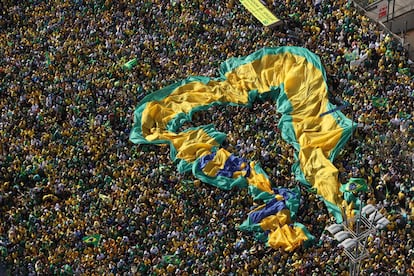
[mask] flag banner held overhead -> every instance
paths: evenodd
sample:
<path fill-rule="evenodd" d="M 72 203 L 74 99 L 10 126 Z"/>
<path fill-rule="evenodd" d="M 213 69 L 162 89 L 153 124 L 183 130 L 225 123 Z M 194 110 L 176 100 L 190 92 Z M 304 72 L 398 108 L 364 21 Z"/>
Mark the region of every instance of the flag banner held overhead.
<path fill-rule="evenodd" d="M 258 0 L 240 0 L 243 6 L 265 26 L 269 26 L 273 25 L 273 26 L 281 24 L 281 21 L 264 5 Z"/>

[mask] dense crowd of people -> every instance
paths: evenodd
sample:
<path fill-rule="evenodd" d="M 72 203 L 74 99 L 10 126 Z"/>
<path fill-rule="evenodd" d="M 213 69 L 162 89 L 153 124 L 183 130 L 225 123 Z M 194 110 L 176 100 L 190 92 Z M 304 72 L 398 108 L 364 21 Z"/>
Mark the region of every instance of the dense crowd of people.
<path fill-rule="evenodd" d="M 349 177 L 364 177 L 371 188 L 365 196 L 366 202 L 375 204 L 391 222 L 386 228 L 369 237 L 367 245 L 370 256 L 360 264 L 363 275 L 414 275 L 413 229 L 414 99 L 413 73 L 405 50 L 385 32 L 345 0 L 323 0 L 315 6 L 311 1 L 285 0 L 265 1 L 269 8 L 285 22 L 281 27 L 265 28 L 237 1 L 189 1 L 185 0 L 155 1 L 46 1 L 3 1 L 0 7 L 0 108 L 0 269 L 12 275 L 60 274 L 65 275 L 198 275 L 322 275 L 347 275 L 348 259 L 324 227 L 332 222 L 322 202 L 310 191 L 302 187 L 301 205 L 297 220 L 305 225 L 316 238 L 314 245 L 288 253 L 270 248 L 255 239 L 253 234 L 241 232 L 236 228 L 246 217 L 253 203 L 246 190 L 222 191 L 199 181 L 190 174 L 179 174 L 169 156 L 169 148 L 165 146 L 133 145 L 128 139 L 136 104 L 146 95 L 191 74 L 217 77 L 219 64 L 228 58 L 247 55 L 265 46 L 295 45 L 305 47 L 319 55 L 326 69 L 332 102 L 350 105 L 342 111 L 359 126 L 334 163 L 344 184 Z M 283 141 L 277 127 L 279 115 L 271 102 L 258 102 L 252 107 L 217 107 L 195 114 L 193 124 L 214 123 L 218 129 L 228 134 L 226 146 L 251 160 L 259 161 L 275 185 L 289 187 L 299 185 L 289 169 L 294 161 L 292 148 Z M 135 57 L 138 63 L 129 69 L 122 66 Z M 84 239 L 94 236 L 94 243 Z"/>

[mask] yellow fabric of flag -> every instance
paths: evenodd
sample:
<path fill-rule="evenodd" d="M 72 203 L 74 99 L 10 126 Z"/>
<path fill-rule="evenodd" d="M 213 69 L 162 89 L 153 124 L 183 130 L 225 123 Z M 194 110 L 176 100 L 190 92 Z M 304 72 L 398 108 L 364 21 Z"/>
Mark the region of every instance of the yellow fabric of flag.
<path fill-rule="evenodd" d="M 231 154 L 231 153 L 223 149 L 219 149 L 216 153 L 213 159 L 203 168 L 203 172 L 207 175 L 212 177 L 216 175 L 218 171 L 224 168 L 224 165 L 226 161 Z"/>
<path fill-rule="evenodd" d="M 247 177 L 248 183 L 255 186 L 256 187 L 261 191 L 272 193 L 273 193 L 272 188 L 271 190 L 271 185 L 270 181 L 266 176 L 261 173 L 257 173 L 255 169 L 255 163 L 253 162 L 251 162 L 251 171 L 249 176 Z"/>
<path fill-rule="evenodd" d="M 182 132 L 178 134 L 173 132 L 156 129 L 152 134 L 145 137 L 149 141 L 159 140 L 164 141 L 171 141 L 174 147 L 177 151 L 176 157 L 180 159 L 186 160 L 187 162 L 191 162 L 202 156 L 211 152 L 212 147 L 219 145 L 216 140 L 202 129 L 194 130 L 186 132 Z"/>
<path fill-rule="evenodd" d="M 269 238 L 268 242 L 271 247 L 276 248 L 283 248 L 287 251 L 292 251 L 303 243 L 303 241 L 307 239 L 305 232 L 299 227 L 294 227 L 292 228 L 285 224 L 269 234 Z"/>
<path fill-rule="evenodd" d="M 284 225 L 290 224 L 291 222 L 290 217 L 290 213 L 288 209 L 282 209 L 284 210 L 278 212 L 277 214 L 269 216 L 263 219 L 259 224 L 264 231 L 277 229 Z"/>

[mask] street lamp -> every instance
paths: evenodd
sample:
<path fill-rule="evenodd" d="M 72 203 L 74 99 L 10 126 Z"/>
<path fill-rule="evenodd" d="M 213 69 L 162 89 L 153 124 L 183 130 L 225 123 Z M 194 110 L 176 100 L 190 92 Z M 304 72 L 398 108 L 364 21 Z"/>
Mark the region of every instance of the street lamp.
<path fill-rule="evenodd" d="M 369 253 L 366 247 L 368 236 L 375 233 L 376 231 L 385 227 L 389 224 L 389 220 L 382 215 L 373 205 L 369 204 L 362 208 L 362 202 L 359 211 L 354 217 L 344 220 L 343 223 L 330 225 L 326 229 L 339 243 L 339 247 L 344 249 L 345 254 L 347 255 L 350 261 L 350 276 L 358 275 L 361 261 L 369 256 Z"/>

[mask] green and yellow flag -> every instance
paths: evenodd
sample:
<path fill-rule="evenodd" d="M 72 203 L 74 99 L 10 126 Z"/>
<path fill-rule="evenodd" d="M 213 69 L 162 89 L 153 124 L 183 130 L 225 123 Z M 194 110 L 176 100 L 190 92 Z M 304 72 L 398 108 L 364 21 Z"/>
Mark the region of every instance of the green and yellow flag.
<path fill-rule="evenodd" d="M 164 263 L 168 264 L 172 264 L 177 265 L 181 263 L 179 262 L 181 262 L 179 258 L 175 254 L 173 255 L 165 255 L 162 260 Z"/>
<path fill-rule="evenodd" d="M 94 246 L 98 246 L 99 243 L 101 238 L 101 235 L 97 234 L 93 234 L 95 235 L 86 236 L 82 239 L 85 244 Z"/>
<path fill-rule="evenodd" d="M 367 192 L 368 190 L 368 186 L 366 180 L 362 178 L 350 178 L 348 182 L 345 184 L 341 185 L 340 190 L 342 192 Z"/>
<path fill-rule="evenodd" d="M 46 65 L 48 67 L 49 67 L 51 63 L 51 60 L 50 55 L 51 55 L 48 51 L 45 53 Z"/>
<path fill-rule="evenodd" d="M 338 169 L 332 164 L 335 158 L 350 137 L 356 125 L 340 111 L 330 112 L 336 107 L 329 102 L 325 71 L 318 56 L 303 47 L 281 47 L 277 48 L 264 48 L 245 57 L 231 58 L 223 62 L 220 67 L 220 77 L 215 79 L 202 76 L 191 76 L 147 95 L 138 105 L 134 113 L 134 122 L 129 139 L 136 144 L 166 144 L 170 146 L 170 157 L 177 162 L 179 172 L 191 172 L 197 179 L 225 190 L 230 190 L 235 187 L 247 188 L 254 201 L 260 201 L 262 208 L 248 215 L 247 221 L 240 226 L 246 230 L 264 233 L 267 237 L 268 246 L 281 247 L 289 252 L 314 238 L 302 225 L 293 223 L 298 206 L 299 189 L 281 190 L 274 186 L 261 166 L 253 161 L 245 160 L 221 147 L 226 135 L 215 128 L 213 124 L 191 127 L 181 131 L 183 124 L 191 121 L 194 113 L 218 105 L 231 105 L 250 106 L 257 100 L 272 100 L 281 116 L 278 125 L 284 140 L 293 146 L 295 163 L 292 168 L 297 180 L 307 188 L 316 192 L 324 201 L 329 211 L 336 219 L 337 223 L 341 223 L 343 219 L 342 210 L 343 194 L 339 191 L 341 184 L 338 179 Z"/>
<path fill-rule="evenodd" d="M 379 97 L 373 96 L 372 98 L 372 102 L 375 108 L 376 107 L 386 107 L 388 104 L 388 99 L 384 97 Z"/>

